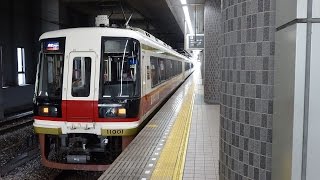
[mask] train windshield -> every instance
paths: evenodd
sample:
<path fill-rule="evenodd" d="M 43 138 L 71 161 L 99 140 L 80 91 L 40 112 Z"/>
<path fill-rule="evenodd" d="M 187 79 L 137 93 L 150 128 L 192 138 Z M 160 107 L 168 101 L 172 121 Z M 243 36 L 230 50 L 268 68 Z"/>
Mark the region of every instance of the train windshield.
<path fill-rule="evenodd" d="M 39 59 L 38 72 L 36 92 L 36 96 L 40 97 L 49 98 L 61 99 L 62 95 L 63 68 L 64 62 L 65 40 L 65 38 L 54 38 L 48 39 L 41 40 L 41 49 Z"/>
<path fill-rule="evenodd" d="M 62 95 L 62 85 L 63 63 L 63 54 L 47 54 L 45 53 L 40 56 L 41 57 L 39 67 L 39 74 L 38 87 L 37 96 L 43 97 L 60 98 Z"/>
<path fill-rule="evenodd" d="M 134 97 L 139 96 L 140 92 L 139 87 L 140 78 L 139 67 L 139 57 L 140 49 L 139 42 L 133 39 L 127 38 L 106 38 L 102 40 L 103 52 L 101 67 L 101 71 L 102 97 L 106 98 L 111 97 Z"/>

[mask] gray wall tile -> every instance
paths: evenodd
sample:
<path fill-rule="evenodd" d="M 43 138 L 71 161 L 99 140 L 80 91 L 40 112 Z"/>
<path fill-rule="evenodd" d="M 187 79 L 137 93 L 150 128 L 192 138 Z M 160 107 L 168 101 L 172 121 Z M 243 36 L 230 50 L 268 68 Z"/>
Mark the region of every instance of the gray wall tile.
<path fill-rule="evenodd" d="M 220 104 L 220 89 L 221 75 L 220 71 L 219 50 L 220 46 L 221 22 L 222 22 L 221 18 L 221 14 L 220 1 L 209 0 L 205 2 L 204 19 L 204 26 L 205 40 L 205 60 L 204 64 L 205 68 L 204 79 L 204 98 L 205 102 L 212 104 Z M 224 12 L 225 16 L 226 19 L 226 12 Z M 212 19 L 216 19 L 213 22 Z"/>
<path fill-rule="evenodd" d="M 274 61 L 275 13 L 274 0 L 222 0 L 222 13 L 221 52 L 220 57 L 221 67 L 221 119 L 225 122 L 220 131 L 226 131 L 226 136 L 221 136 L 221 141 L 223 141 L 227 149 L 220 150 L 220 157 L 228 157 L 228 161 L 220 160 L 220 179 L 249 179 L 266 180 L 271 178 L 271 162 L 272 130 L 273 86 Z"/>

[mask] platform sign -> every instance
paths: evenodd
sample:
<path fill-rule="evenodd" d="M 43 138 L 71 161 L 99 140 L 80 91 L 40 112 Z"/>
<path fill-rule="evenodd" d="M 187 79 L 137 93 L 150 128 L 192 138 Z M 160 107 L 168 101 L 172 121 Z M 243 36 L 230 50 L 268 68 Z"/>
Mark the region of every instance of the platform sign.
<path fill-rule="evenodd" d="M 191 35 L 189 34 L 187 35 L 188 43 L 188 49 L 204 49 L 204 34 Z"/>

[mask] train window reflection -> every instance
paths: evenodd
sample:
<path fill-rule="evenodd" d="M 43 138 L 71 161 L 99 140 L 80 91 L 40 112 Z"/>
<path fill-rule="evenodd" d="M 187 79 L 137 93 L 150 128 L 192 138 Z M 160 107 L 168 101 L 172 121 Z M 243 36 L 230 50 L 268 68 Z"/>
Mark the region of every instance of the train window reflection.
<path fill-rule="evenodd" d="M 56 98 L 60 98 L 62 94 L 62 84 L 63 64 L 63 54 L 41 54 L 40 60 L 39 71 L 39 76 L 38 91 L 37 95 L 39 96 Z"/>
<path fill-rule="evenodd" d="M 103 97 L 131 97 L 139 95 L 139 86 L 137 86 L 137 80 L 139 68 L 138 69 L 139 61 L 139 44 L 136 40 L 125 38 L 112 38 L 106 39 L 103 43 L 103 47 L 104 51 L 102 59 L 103 60 L 101 69 L 102 91 Z"/>
<path fill-rule="evenodd" d="M 73 66 L 72 85 L 72 92 L 71 92 L 73 97 L 88 97 L 90 94 L 90 87 L 91 67 L 91 58 L 89 57 L 75 57 L 73 61 Z"/>

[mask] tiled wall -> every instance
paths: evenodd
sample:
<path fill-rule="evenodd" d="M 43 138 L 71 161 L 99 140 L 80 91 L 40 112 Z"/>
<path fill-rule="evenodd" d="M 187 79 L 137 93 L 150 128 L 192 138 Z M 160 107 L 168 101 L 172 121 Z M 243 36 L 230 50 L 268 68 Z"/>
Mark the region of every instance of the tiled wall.
<path fill-rule="evenodd" d="M 222 20 L 223 24 L 222 31 L 221 72 L 221 109 L 220 154 L 220 179 L 242 180 L 246 179 L 263 180 L 271 180 L 272 134 L 273 94 L 274 59 L 275 15 L 275 0 L 222 0 Z"/>
<path fill-rule="evenodd" d="M 204 64 L 203 64 L 205 72 L 204 81 L 204 102 L 212 104 L 220 104 L 220 82 L 221 78 L 219 66 L 220 66 L 219 51 L 221 46 L 221 42 L 219 41 L 221 32 L 221 5 L 220 1 L 214 0 L 207 0 L 205 4 L 204 15 L 205 20 L 204 24 L 205 42 L 205 53 Z"/>

